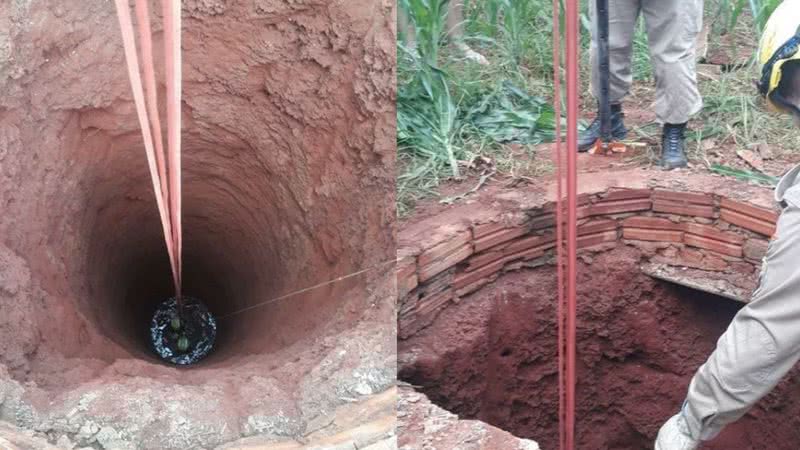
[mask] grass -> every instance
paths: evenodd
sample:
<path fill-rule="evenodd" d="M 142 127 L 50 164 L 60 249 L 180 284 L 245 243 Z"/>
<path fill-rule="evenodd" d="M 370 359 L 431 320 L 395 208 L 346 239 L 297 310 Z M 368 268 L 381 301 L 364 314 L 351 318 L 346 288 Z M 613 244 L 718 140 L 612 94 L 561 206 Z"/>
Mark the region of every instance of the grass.
<path fill-rule="evenodd" d="M 727 47 L 728 52 L 737 64 L 732 64 L 733 70 L 723 71 L 716 80 L 700 77 L 700 88 L 704 101 L 704 108 L 697 118 L 689 155 L 698 160 L 713 163 L 714 159 L 734 159 L 737 151 L 750 149 L 758 145 L 769 145 L 778 156 L 784 155 L 791 159 L 797 152 L 793 145 L 800 139 L 800 132 L 792 123 L 789 117 L 768 111 L 765 102 L 757 93 L 754 83 L 760 76 L 756 55 L 759 36 L 769 15 L 779 2 L 768 0 L 738 0 L 730 2 L 720 1 L 711 3 L 706 14 L 707 19 L 710 11 L 724 11 L 712 19 L 714 25 L 709 42 L 709 53 L 721 50 L 714 47 Z M 716 155 L 709 155 L 706 148 L 711 146 L 706 141 L 711 141 L 717 144 Z"/>
<path fill-rule="evenodd" d="M 445 181 L 490 173 L 524 179 L 536 179 L 552 170 L 550 159 L 537 144 L 551 139 L 555 120 L 549 107 L 553 96 L 552 27 L 552 2 L 548 0 L 465 0 L 465 41 L 490 60 L 490 66 L 483 66 L 466 60 L 446 44 L 444 15 L 447 8 L 443 0 L 403 0 L 400 5 L 415 19 L 418 43 L 416 52 L 398 41 L 398 210 L 400 215 L 409 214 L 419 200 L 438 196 L 437 187 Z M 760 75 L 752 57 L 766 19 L 778 0 L 711 0 L 706 3 L 706 22 L 710 24 L 709 54 L 726 52 L 737 62 L 711 79 L 700 77 L 700 88 L 704 98 L 705 108 L 692 123 L 688 141 L 690 158 L 709 167 L 713 164 L 736 162 L 736 151 L 767 143 L 777 155 L 794 153 L 793 144 L 800 136 L 788 118 L 767 112 L 752 83 Z M 645 29 L 641 22 L 636 28 L 632 68 L 636 89 L 628 100 L 647 110 L 653 98 L 653 81 Z M 588 19 L 584 11 L 580 45 L 582 49 L 581 81 L 588 85 Z M 657 125 L 636 123 L 634 138 L 657 141 L 660 131 Z M 593 107 L 593 100 L 584 98 L 584 107 Z M 471 182 L 463 184 L 465 191 L 474 186 Z"/>
<path fill-rule="evenodd" d="M 405 0 L 400 5 L 414 21 L 417 49 L 411 49 L 402 39 L 398 44 L 398 210 L 401 215 L 407 213 L 417 200 L 436 194 L 434 189 L 445 179 L 460 179 L 477 157 L 488 159 L 500 171 L 526 176 L 541 173 L 540 167 L 530 166 L 535 145 L 551 138 L 555 120 L 550 103 L 545 99 L 552 88 L 551 5 L 541 0 L 494 0 L 465 2 L 466 41 L 492 61 L 491 66 L 483 66 L 466 60 L 448 46 L 443 46 L 446 20 L 442 16 L 447 6 L 436 0 Z M 512 158 L 506 144 L 515 144 L 515 153 L 523 158 Z M 438 9 L 441 15 L 431 14 Z M 514 159 L 524 160 L 517 164 Z"/>

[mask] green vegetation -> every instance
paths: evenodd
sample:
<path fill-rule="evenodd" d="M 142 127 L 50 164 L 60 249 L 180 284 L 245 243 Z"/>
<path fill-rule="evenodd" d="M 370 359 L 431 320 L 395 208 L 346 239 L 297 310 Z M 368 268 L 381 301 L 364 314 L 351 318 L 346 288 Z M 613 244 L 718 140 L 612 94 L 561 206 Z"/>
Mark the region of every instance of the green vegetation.
<path fill-rule="evenodd" d="M 763 29 L 766 22 L 769 17 L 782 0 L 731 0 L 729 1 L 719 1 L 715 2 L 715 16 L 721 18 L 720 23 L 722 27 L 722 31 L 726 31 L 734 29 L 738 22 L 739 18 L 749 10 L 750 16 L 755 27 L 755 31 L 759 34 Z"/>
<path fill-rule="evenodd" d="M 444 180 L 477 177 L 481 182 L 502 175 L 520 179 L 532 179 L 551 171 L 550 155 L 540 144 L 554 138 L 552 35 L 552 0 L 465 0 L 466 43 L 489 59 L 491 65 L 485 66 L 464 59 L 460 53 L 447 45 L 446 20 L 447 5 L 445 0 L 401 0 L 400 7 L 413 20 L 418 44 L 411 49 L 402 38 L 398 43 L 398 102 L 397 106 L 398 180 L 398 212 L 406 215 L 419 199 L 436 196 L 436 189 Z M 737 158 L 736 151 L 767 143 L 776 156 L 794 151 L 792 143 L 800 137 L 787 118 L 768 113 L 753 87 L 753 80 L 759 76 L 753 55 L 758 43 L 759 31 L 779 0 L 711 0 L 706 3 L 708 56 L 725 55 L 725 61 L 709 61 L 715 64 L 710 73 L 701 64 L 699 80 L 705 103 L 704 111 L 691 123 L 690 158 L 711 170 L 714 164 L 728 164 Z M 635 34 L 633 68 L 635 87 L 628 101 L 641 110 L 649 110 L 654 90 L 646 34 L 640 22 Z M 589 22 L 585 10 L 581 18 L 581 81 L 588 85 Z M 632 123 L 632 140 L 657 143 L 660 131 L 656 123 Z M 582 107 L 586 111 L 594 109 L 594 100 L 585 95 Z M 645 164 L 656 159 L 657 148 L 639 163 Z M 463 186 L 465 193 L 476 184 L 471 182 Z M 744 164 L 737 169 L 753 170 Z"/>

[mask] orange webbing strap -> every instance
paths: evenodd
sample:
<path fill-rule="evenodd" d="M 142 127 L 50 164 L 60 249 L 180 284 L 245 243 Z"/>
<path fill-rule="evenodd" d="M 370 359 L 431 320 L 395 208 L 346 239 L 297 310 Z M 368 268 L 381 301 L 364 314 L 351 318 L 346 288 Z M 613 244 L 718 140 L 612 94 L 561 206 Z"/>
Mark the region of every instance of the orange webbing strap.
<path fill-rule="evenodd" d="M 115 0 L 129 76 L 138 118 L 142 132 L 147 159 L 172 271 L 176 295 L 180 299 L 181 288 L 180 197 L 180 121 L 168 118 L 169 148 L 169 155 L 165 160 L 161 138 L 161 127 L 158 115 L 156 87 L 152 56 L 152 43 L 150 35 L 150 25 L 146 0 L 135 0 L 144 68 L 145 84 L 147 91 L 146 98 L 143 90 L 135 39 L 135 35 L 127 0 Z M 167 99 L 168 109 L 173 115 L 180 110 L 180 82 L 177 91 L 177 103 L 174 105 L 175 81 L 169 79 L 169 74 L 176 75 L 174 70 L 168 73 L 168 94 L 173 93 Z M 180 45 L 179 28 L 175 29 L 174 9 L 170 9 L 171 13 L 169 18 L 165 15 L 165 29 L 168 20 L 172 28 L 172 34 L 178 34 L 177 47 L 178 51 Z M 175 66 L 175 59 L 181 58 L 174 48 L 167 53 L 168 69 L 170 61 Z M 178 17 L 180 16 L 180 1 L 169 2 L 177 5 Z M 174 36 L 168 45 L 172 48 L 175 41 Z M 178 137 L 174 146 L 175 138 L 171 136 L 177 133 Z M 176 76 L 181 77 L 179 68 Z"/>
<path fill-rule="evenodd" d="M 141 46 L 142 65 L 145 85 L 147 108 L 152 129 L 152 134 L 155 138 L 154 143 L 157 167 L 162 189 L 162 198 L 169 199 L 169 186 L 163 181 L 167 179 L 161 125 L 158 111 L 157 92 L 153 59 L 151 28 L 148 7 L 148 0 L 135 0 L 137 23 L 140 29 L 139 38 Z"/>
<path fill-rule="evenodd" d="M 181 59 L 181 4 L 180 0 L 162 0 L 164 31 L 166 70 L 168 135 L 169 193 L 173 240 L 175 248 L 177 272 L 176 291 L 177 298 L 181 299 L 182 251 L 181 190 L 181 117 L 180 113 L 181 99 L 181 80 L 182 76 Z"/>

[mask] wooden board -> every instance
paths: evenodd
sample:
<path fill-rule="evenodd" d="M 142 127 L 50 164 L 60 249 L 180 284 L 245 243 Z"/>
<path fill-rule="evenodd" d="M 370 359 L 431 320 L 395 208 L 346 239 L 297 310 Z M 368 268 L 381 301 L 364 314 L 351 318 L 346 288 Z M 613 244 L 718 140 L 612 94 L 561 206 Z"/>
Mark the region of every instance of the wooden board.
<path fill-rule="evenodd" d="M 743 303 L 748 303 L 750 298 L 750 293 L 741 288 L 734 285 L 726 280 L 713 277 L 713 273 L 709 273 L 708 277 L 699 277 L 694 274 L 690 276 L 684 268 L 665 264 L 651 263 L 647 263 L 640 268 L 646 274 L 654 278 L 726 298 Z"/>

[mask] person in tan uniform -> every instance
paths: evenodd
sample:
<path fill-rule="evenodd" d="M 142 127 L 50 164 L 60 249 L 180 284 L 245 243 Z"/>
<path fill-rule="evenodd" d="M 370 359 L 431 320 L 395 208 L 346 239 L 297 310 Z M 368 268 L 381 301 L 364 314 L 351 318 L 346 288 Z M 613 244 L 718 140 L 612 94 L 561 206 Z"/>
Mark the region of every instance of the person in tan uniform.
<path fill-rule="evenodd" d="M 715 350 L 692 378 L 682 409 L 661 427 L 655 445 L 655 450 L 695 450 L 705 441 L 713 439 L 727 425 L 741 418 L 755 403 L 772 390 L 800 358 L 800 164 L 782 177 L 775 191 L 775 199 L 782 209 L 773 238 L 764 257 L 759 284 L 747 305 L 738 312 L 725 332 L 719 339 Z M 770 17 L 761 40 L 759 55 L 762 71 L 759 90 L 772 108 L 792 115 L 796 124 L 800 127 L 800 0 L 785 0 Z"/>
<path fill-rule="evenodd" d="M 697 86 L 695 63 L 695 40 L 703 26 L 703 0 L 609 0 L 608 10 L 609 18 L 609 100 L 611 104 L 611 130 L 613 139 L 622 140 L 627 135 L 621 103 L 623 99 L 629 92 L 632 81 L 632 62 L 633 44 L 636 22 L 641 14 L 644 19 L 656 85 L 656 96 L 654 106 L 657 120 L 663 125 L 661 162 L 664 168 L 669 169 L 687 166 L 684 134 L 688 120 L 702 109 L 703 102 Z M 600 136 L 600 119 L 595 119 L 588 128 L 579 134 L 578 150 L 583 152 L 589 150 Z M 591 88 L 595 98 L 599 98 L 599 74 L 597 52 L 598 43 L 596 33 L 592 33 L 591 54 L 592 75 Z M 590 14 L 596 30 L 597 17 L 594 1 L 590 1 Z"/>

